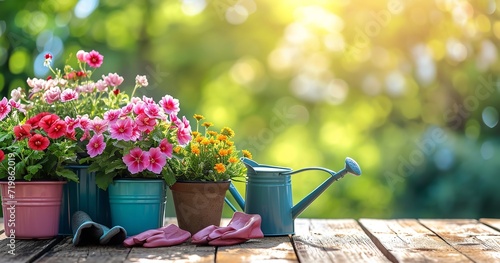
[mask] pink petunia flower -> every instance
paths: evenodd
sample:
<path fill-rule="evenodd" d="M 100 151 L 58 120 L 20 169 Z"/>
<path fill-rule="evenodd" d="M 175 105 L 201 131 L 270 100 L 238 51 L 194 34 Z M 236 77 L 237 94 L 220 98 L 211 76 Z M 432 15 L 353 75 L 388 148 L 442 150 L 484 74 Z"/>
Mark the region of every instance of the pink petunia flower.
<path fill-rule="evenodd" d="M 91 158 L 92 158 L 98 155 L 102 154 L 106 146 L 106 143 L 104 142 L 104 138 L 102 134 L 97 134 L 92 137 L 86 147 L 87 151 L 87 152 Z"/>
<path fill-rule="evenodd" d="M 143 114 L 146 106 L 146 103 L 142 101 L 138 100 L 140 101 L 135 102 L 133 107 L 133 111 L 136 115 Z"/>
<path fill-rule="evenodd" d="M 48 104 L 51 104 L 59 100 L 60 98 L 61 91 L 59 87 L 55 86 L 57 87 L 52 87 L 46 91 L 45 92 L 43 95 L 43 97 Z"/>
<path fill-rule="evenodd" d="M 94 91 L 95 85 L 93 83 L 87 82 L 80 85 L 76 88 L 77 92 L 84 93 L 92 93 Z"/>
<path fill-rule="evenodd" d="M 130 114 L 133 110 L 134 108 L 134 104 L 132 103 L 130 103 L 125 106 L 121 108 L 121 113 L 120 117 L 126 116 Z"/>
<path fill-rule="evenodd" d="M 148 81 L 145 75 L 142 76 L 138 75 L 137 74 L 135 81 L 136 79 L 136 85 L 138 85 L 144 87 L 148 86 Z"/>
<path fill-rule="evenodd" d="M 167 139 L 163 139 L 160 143 L 159 147 L 162 153 L 166 155 L 168 158 L 172 158 L 173 150 L 173 145 L 169 143 Z"/>
<path fill-rule="evenodd" d="M 157 125 L 156 119 L 150 117 L 143 113 L 142 113 L 137 116 L 136 121 L 137 126 L 140 131 L 148 133 L 154 130 L 156 123 Z"/>
<path fill-rule="evenodd" d="M 109 73 L 108 76 L 102 75 L 102 78 L 108 86 L 116 87 L 120 85 L 123 82 L 124 78 L 115 73 Z"/>
<path fill-rule="evenodd" d="M 101 134 L 108 129 L 108 121 L 100 119 L 99 117 L 95 117 L 94 119 L 90 121 L 89 126 L 89 130 L 93 131 L 96 134 Z"/>
<path fill-rule="evenodd" d="M 111 124 L 110 129 L 111 138 L 119 140 L 128 141 L 132 140 L 134 138 L 132 138 L 134 134 L 134 122 L 128 117 L 124 118 L 126 119 L 118 119 L 115 123 Z"/>
<path fill-rule="evenodd" d="M 154 118 L 161 119 L 163 114 L 160 107 L 156 104 L 155 103 L 153 104 L 147 104 L 144 110 L 144 113 L 150 117 L 150 118 Z"/>
<path fill-rule="evenodd" d="M 83 141 L 87 139 L 90 135 L 88 127 L 89 127 L 90 123 L 90 119 L 89 119 L 87 114 L 86 114 L 82 116 L 77 116 L 78 123 L 78 127 L 85 131 L 84 132 L 84 133 L 80 139 L 80 141 Z"/>
<path fill-rule="evenodd" d="M 89 54 L 90 53 L 83 51 L 85 50 L 79 50 L 76 54 L 76 56 L 79 62 L 86 62 L 86 58 Z"/>
<path fill-rule="evenodd" d="M 22 90 L 19 86 L 17 89 L 13 89 L 11 92 L 11 99 L 15 101 L 19 101 L 23 96 Z"/>
<path fill-rule="evenodd" d="M 153 98 L 149 97 L 143 96 L 142 101 L 143 101 L 147 104 L 156 104 Z"/>
<path fill-rule="evenodd" d="M 177 138 L 178 142 L 181 146 L 183 146 L 187 145 L 190 141 L 192 137 L 191 136 L 191 131 L 190 127 L 185 127 L 184 124 L 182 124 L 178 126 L 177 134 Z"/>
<path fill-rule="evenodd" d="M 171 115 L 170 113 L 170 118 L 171 122 L 175 124 L 175 126 L 178 126 L 182 124 L 182 121 L 178 119 L 177 115 L 172 113 Z"/>
<path fill-rule="evenodd" d="M 128 169 L 130 173 L 135 174 L 144 171 L 150 164 L 149 156 L 149 152 L 145 152 L 143 151 L 138 147 L 137 147 L 133 149 L 127 155 L 123 156 L 122 160 L 126 164 Z"/>
<path fill-rule="evenodd" d="M 10 112 L 11 111 L 11 107 L 8 102 L 7 98 L 4 97 L 0 102 L 0 120 L 3 120 Z"/>
<path fill-rule="evenodd" d="M 157 174 L 160 174 L 162 170 L 166 163 L 166 155 L 162 153 L 160 149 L 158 148 L 151 148 L 148 153 L 149 153 L 149 164 L 147 168 L 150 171 Z"/>
<path fill-rule="evenodd" d="M 107 91 L 108 88 L 106 82 L 103 80 L 98 80 L 95 84 L 96 89 L 101 92 L 103 92 Z"/>
<path fill-rule="evenodd" d="M 121 114 L 121 110 L 120 109 L 116 109 L 114 110 L 110 110 L 104 113 L 104 119 L 108 121 L 111 124 L 115 123 L 117 121 Z"/>
<path fill-rule="evenodd" d="M 177 114 L 180 110 L 180 106 L 179 101 L 178 99 L 174 99 L 172 96 L 168 95 L 166 95 L 161 99 L 160 104 L 163 108 L 166 113 L 169 114 Z"/>
<path fill-rule="evenodd" d="M 71 89 L 66 89 L 61 93 L 60 98 L 60 100 L 63 102 L 71 101 L 73 100 L 77 100 L 79 96 L 79 95 L 75 90 Z"/>
<path fill-rule="evenodd" d="M 67 128 L 67 132 L 70 133 L 74 132 L 76 127 L 79 127 L 79 119 L 71 118 L 73 117 L 66 116 L 64 120 L 66 122 Z"/>
<path fill-rule="evenodd" d="M 99 54 L 100 53 L 92 49 L 92 51 L 85 55 L 85 62 L 91 67 L 96 68 L 98 68 L 102 65 L 103 61 L 103 56 Z"/>

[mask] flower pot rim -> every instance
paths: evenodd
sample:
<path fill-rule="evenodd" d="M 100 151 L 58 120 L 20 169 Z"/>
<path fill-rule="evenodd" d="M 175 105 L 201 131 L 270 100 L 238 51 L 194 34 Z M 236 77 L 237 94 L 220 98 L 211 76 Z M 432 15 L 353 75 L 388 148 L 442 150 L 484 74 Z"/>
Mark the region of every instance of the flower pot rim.
<path fill-rule="evenodd" d="M 113 179 L 113 182 L 118 181 L 164 181 L 164 179 L 160 178 L 136 178 L 130 177 L 132 178 L 125 178 Z"/>
<path fill-rule="evenodd" d="M 69 181 L 53 180 L 34 180 L 30 181 L 22 180 L 14 180 L 16 181 L 12 181 L 17 185 L 18 184 L 65 184 Z M 0 180 L 0 184 L 9 184 L 11 181 L 4 180 Z"/>
<path fill-rule="evenodd" d="M 208 181 L 192 180 L 177 180 L 174 184 L 179 182 L 180 183 L 226 183 L 231 182 L 230 178 L 229 180 L 215 181 Z"/>

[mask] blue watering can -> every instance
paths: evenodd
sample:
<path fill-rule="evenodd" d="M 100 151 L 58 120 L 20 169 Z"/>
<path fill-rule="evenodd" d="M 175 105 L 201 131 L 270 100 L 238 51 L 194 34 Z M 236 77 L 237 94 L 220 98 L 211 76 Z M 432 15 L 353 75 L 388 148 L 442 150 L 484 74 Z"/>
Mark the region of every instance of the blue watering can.
<path fill-rule="evenodd" d="M 294 171 L 289 168 L 266 165 L 262 165 L 246 158 L 241 159 L 247 168 L 246 197 L 246 203 L 233 184 L 231 182 L 229 190 L 240 207 L 248 214 L 258 214 L 262 217 L 261 228 L 265 236 L 278 236 L 294 234 L 294 219 L 335 181 L 340 180 L 347 172 L 356 175 L 361 175 L 361 170 L 358 164 L 352 159 L 348 157 L 345 161 L 345 167 L 337 173 L 328 169 L 320 167 L 313 167 L 305 168 Z M 294 206 L 292 202 L 291 175 L 301 172 L 311 170 L 317 170 L 324 171 L 332 175 L 308 195 Z M 226 197 L 226 203 L 235 211 L 237 210 Z"/>

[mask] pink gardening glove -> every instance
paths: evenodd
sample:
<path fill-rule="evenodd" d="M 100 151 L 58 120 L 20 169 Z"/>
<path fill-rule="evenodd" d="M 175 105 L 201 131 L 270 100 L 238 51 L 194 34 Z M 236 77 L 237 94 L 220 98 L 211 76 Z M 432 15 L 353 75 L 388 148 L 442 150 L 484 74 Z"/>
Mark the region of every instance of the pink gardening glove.
<path fill-rule="evenodd" d="M 160 247 L 171 246 L 175 245 L 180 244 L 188 240 L 191 236 L 190 232 L 181 229 L 175 225 L 171 224 L 163 228 L 163 234 L 157 235 L 152 236 L 145 241 L 147 242 L 143 244 L 143 247 L 153 248 L 154 247 Z"/>
<path fill-rule="evenodd" d="M 240 212 L 235 212 L 229 224 L 225 227 L 209 226 L 206 228 L 201 230 L 193 236 L 192 243 L 197 244 L 206 244 L 219 246 L 239 244 L 253 238 L 262 238 L 263 234 L 260 228 L 261 224 L 261 218 L 259 214 L 251 215 Z"/>
<path fill-rule="evenodd" d="M 124 246 L 130 247 L 136 245 L 146 247 L 159 247 L 170 246 L 180 244 L 188 240 L 191 236 L 189 232 L 181 229 L 175 225 L 171 224 L 170 225 L 157 229 L 148 230 L 137 235 L 127 238 L 123 243 Z"/>
<path fill-rule="evenodd" d="M 196 244 L 208 244 L 209 240 L 209 234 L 210 234 L 217 229 L 221 228 L 221 227 L 213 225 L 209 225 L 211 226 L 208 226 L 199 231 L 192 236 L 191 243 Z"/>
<path fill-rule="evenodd" d="M 123 241 L 123 245 L 129 247 L 137 245 L 141 245 L 145 243 L 148 238 L 152 236 L 162 234 L 163 232 L 160 227 L 160 229 L 154 229 L 148 230 L 134 236 L 129 237 Z"/>

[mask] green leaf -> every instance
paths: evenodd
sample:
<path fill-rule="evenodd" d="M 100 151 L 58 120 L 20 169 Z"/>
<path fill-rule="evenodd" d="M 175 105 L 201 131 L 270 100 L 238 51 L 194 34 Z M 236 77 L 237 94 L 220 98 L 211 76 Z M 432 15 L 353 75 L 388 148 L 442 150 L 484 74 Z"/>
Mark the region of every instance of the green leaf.
<path fill-rule="evenodd" d="M 114 161 L 113 161 L 106 166 L 105 171 L 106 174 L 114 173 L 116 169 L 117 170 L 120 169 L 125 169 L 126 167 L 122 160 L 118 159 Z"/>
<path fill-rule="evenodd" d="M 56 174 L 61 177 L 63 177 L 72 181 L 76 182 L 80 181 L 79 180 L 77 176 L 73 171 L 66 169 L 58 169 L 60 170 L 56 170 Z"/>
<path fill-rule="evenodd" d="M 106 174 L 102 175 L 96 176 L 96 183 L 98 187 L 104 190 L 107 190 L 108 186 L 113 182 L 114 175 L 112 174 Z"/>
<path fill-rule="evenodd" d="M 40 164 L 34 164 L 36 165 L 31 165 L 26 168 L 29 174 L 35 175 L 41 168 L 42 170 L 42 165 Z"/>

